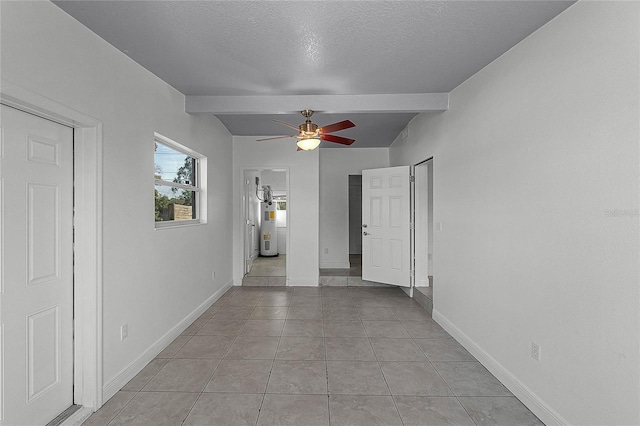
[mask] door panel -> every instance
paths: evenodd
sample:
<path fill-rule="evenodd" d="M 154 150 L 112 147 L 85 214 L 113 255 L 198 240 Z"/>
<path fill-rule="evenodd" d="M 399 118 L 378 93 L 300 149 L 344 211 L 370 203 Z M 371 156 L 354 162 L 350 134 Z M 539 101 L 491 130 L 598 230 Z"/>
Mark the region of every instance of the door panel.
<path fill-rule="evenodd" d="M 27 206 L 28 222 L 27 226 L 28 250 L 28 256 L 27 261 L 29 274 L 28 285 L 34 285 L 52 280 L 58 279 L 58 256 L 59 238 L 58 219 L 57 215 L 59 198 L 59 189 L 57 185 L 48 185 L 28 183 L 27 187 L 28 197 Z"/>
<path fill-rule="evenodd" d="M 28 401 L 30 402 L 42 395 L 48 390 L 60 382 L 59 371 L 58 347 L 60 342 L 59 309 L 57 305 L 39 312 L 27 316 L 28 327 L 27 331 L 28 351 L 28 364 L 27 368 L 28 386 Z"/>
<path fill-rule="evenodd" d="M 2 378 L 3 424 L 21 424 L 38 425 L 47 423 L 73 404 L 73 135 L 72 129 L 2 105 L 1 110 L 3 144 L 0 179 L 3 190 L 0 212 L 3 226 L 2 242 L 3 290 L 0 296 L 4 367 Z"/>
<path fill-rule="evenodd" d="M 382 197 L 376 196 L 371 196 L 369 202 L 370 206 L 370 214 L 369 227 L 373 229 L 381 228 L 383 225 L 383 201 Z"/>
<path fill-rule="evenodd" d="M 410 282 L 410 166 L 364 170 L 362 187 L 363 197 L 362 201 L 363 235 L 362 276 L 364 280 L 409 287 Z"/>

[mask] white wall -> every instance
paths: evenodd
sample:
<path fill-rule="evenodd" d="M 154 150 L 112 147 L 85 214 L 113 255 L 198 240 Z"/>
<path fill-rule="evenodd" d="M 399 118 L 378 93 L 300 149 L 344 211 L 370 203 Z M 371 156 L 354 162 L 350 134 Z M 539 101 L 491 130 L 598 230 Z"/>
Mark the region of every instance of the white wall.
<path fill-rule="evenodd" d="M 241 210 L 242 169 L 282 169 L 288 171 L 289 187 L 287 191 L 288 200 L 287 207 L 289 241 L 287 245 L 287 285 L 318 285 L 318 209 L 319 163 L 318 150 L 308 152 L 296 151 L 295 140 L 278 140 L 266 142 L 255 142 L 261 136 L 233 136 L 233 177 L 234 199 L 233 203 L 234 267 L 234 284 L 240 285 L 242 278 L 242 252 L 243 230 Z"/>
<path fill-rule="evenodd" d="M 103 123 L 103 321 L 103 373 L 107 399 L 118 384 L 134 373 L 145 357 L 155 356 L 156 343 L 216 292 L 232 280 L 231 257 L 232 233 L 226 224 L 231 223 L 231 211 L 225 207 L 231 204 L 231 135 L 216 118 L 188 116 L 184 111 L 184 96 L 138 65 L 50 2 L 2 2 L 2 79 L 93 117 Z M 153 132 L 158 132 L 207 156 L 209 174 L 206 178 L 210 189 L 207 225 L 161 230 L 154 230 L 153 168 Z M 119 329 L 123 323 L 128 323 L 130 337 L 120 342 Z M 212 270 L 216 270 L 216 281 L 211 280 Z"/>
<path fill-rule="evenodd" d="M 640 2 L 579 2 L 450 93 L 450 110 L 442 114 L 417 116 L 410 124 L 407 142 L 397 141 L 390 149 L 391 165 L 412 164 L 416 158 L 434 157 L 434 216 L 443 228 L 434 232 L 435 260 L 434 317 L 466 345 L 548 424 L 640 424 L 639 335 L 639 102 Z M 542 347 L 539 363 L 530 356 L 532 340 Z"/>
<path fill-rule="evenodd" d="M 282 171 L 274 170 L 263 170 L 262 172 L 261 185 L 270 185 L 273 192 L 274 191 L 286 191 L 286 172 Z"/>
<path fill-rule="evenodd" d="M 320 149 L 320 232 L 319 248 L 321 268 L 349 268 L 349 180 L 348 176 L 362 174 L 362 170 L 385 167 L 389 167 L 389 148 L 332 148 L 330 149 Z M 327 248 L 328 253 L 324 254 Z"/>

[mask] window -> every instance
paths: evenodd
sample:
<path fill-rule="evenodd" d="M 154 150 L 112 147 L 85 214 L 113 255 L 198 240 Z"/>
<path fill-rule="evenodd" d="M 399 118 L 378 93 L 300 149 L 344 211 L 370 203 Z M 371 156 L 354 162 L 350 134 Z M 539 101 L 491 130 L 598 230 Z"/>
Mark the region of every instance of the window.
<path fill-rule="evenodd" d="M 203 208 L 206 204 L 204 187 L 200 184 L 206 162 L 205 157 L 159 134 L 155 134 L 154 143 L 154 180 L 155 218 L 156 228 L 206 222 Z"/>
<path fill-rule="evenodd" d="M 278 195 L 280 196 L 275 196 L 273 197 L 273 201 L 277 203 L 275 208 L 279 211 L 286 211 L 286 196 L 284 195 Z"/>
<path fill-rule="evenodd" d="M 273 197 L 273 202 L 276 203 L 276 226 L 279 228 L 286 227 L 287 217 L 287 199 L 286 194 L 279 191 L 275 191 Z"/>

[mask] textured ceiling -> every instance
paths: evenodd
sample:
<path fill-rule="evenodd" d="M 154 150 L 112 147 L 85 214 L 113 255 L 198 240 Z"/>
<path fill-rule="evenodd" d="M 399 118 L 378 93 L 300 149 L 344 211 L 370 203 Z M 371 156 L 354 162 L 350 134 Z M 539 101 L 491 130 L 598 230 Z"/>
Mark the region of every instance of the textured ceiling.
<path fill-rule="evenodd" d="M 60 7 L 131 58 L 186 95 L 243 96 L 308 95 L 310 100 L 316 95 L 447 93 L 569 6 L 571 1 L 183 1 L 106 1 L 74 0 L 54 2 Z M 358 127 L 339 134 L 359 139 L 353 146 L 388 146 L 416 112 L 358 114 L 333 110 L 330 116 L 314 115 L 314 121 L 321 125 L 350 118 Z M 273 124 L 269 113 L 244 115 L 217 115 L 234 135 L 269 135 L 288 134 L 287 129 Z M 304 119 L 294 112 L 310 106 L 295 104 L 290 107 L 291 116 L 279 115 L 278 119 L 298 125 Z"/>

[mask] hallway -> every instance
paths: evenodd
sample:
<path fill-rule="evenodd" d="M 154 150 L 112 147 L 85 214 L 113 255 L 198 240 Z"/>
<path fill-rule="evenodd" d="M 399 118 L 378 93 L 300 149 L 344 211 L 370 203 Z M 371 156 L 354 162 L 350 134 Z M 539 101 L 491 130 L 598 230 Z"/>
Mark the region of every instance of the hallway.
<path fill-rule="evenodd" d="M 233 287 L 164 350 L 84 424 L 99 425 L 308 425 L 539 425 L 543 424 L 419 306 L 399 288 L 344 287 Z"/>

